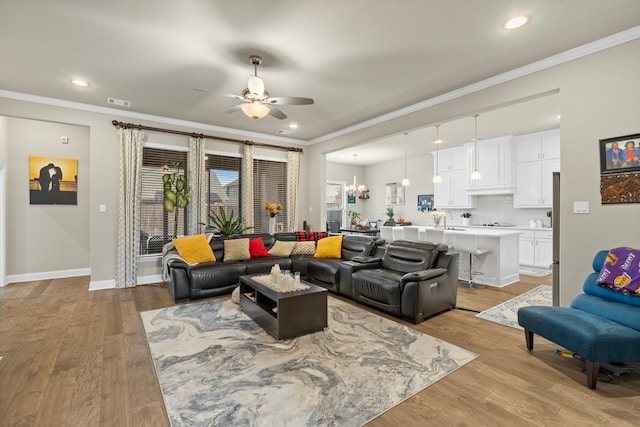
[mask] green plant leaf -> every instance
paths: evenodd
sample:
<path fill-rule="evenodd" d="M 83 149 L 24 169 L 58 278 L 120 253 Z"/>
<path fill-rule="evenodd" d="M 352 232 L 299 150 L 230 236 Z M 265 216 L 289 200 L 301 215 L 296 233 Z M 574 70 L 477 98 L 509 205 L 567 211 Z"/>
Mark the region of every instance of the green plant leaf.
<path fill-rule="evenodd" d="M 173 212 L 175 208 L 175 205 L 173 201 L 165 198 L 164 202 L 163 203 L 164 210 L 168 212 Z"/>

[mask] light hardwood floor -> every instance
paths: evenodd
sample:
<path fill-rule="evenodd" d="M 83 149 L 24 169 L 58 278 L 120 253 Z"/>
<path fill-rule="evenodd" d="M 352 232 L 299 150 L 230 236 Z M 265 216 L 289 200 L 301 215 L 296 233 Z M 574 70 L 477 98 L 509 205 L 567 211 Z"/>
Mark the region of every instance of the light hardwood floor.
<path fill-rule="evenodd" d="M 169 426 L 168 420 L 144 334 L 139 312 L 173 305 L 168 289 L 160 286 L 143 286 L 133 289 L 88 292 L 88 277 L 11 284 L 0 291 L 0 426 Z M 526 350 L 522 331 L 477 318 L 472 311 L 454 310 L 434 317 L 418 325 L 400 322 L 479 354 L 479 358 L 370 422 L 369 426 L 482 426 L 545 425 L 582 426 L 595 425 L 636 426 L 640 419 L 640 374 L 622 375 L 618 385 L 599 382 L 596 390 L 588 390 L 579 362 L 556 355 L 556 345 L 537 336 L 533 353 Z M 481 311 L 507 300 L 542 283 L 549 283 L 551 279 L 522 276 L 521 281 L 505 288 L 459 289 L 458 307 Z"/>

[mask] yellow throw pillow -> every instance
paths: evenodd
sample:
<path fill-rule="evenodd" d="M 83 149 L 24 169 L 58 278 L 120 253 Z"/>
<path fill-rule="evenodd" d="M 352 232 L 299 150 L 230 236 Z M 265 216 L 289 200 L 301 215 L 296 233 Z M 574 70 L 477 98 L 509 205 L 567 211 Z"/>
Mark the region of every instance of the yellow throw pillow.
<path fill-rule="evenodd" d="M 200 234 L 172 240 L 180 256 L 189 264 L 196 264 L 206 262 L 215 262 L 216 260 L 215 256 L 204 233 Z"/>
<path fill-rule="evenodd" d="M 224 240 L 224 262 L 229 261 L 248 260 L 251 258 L 249 249 L 250 239 L 248 238 L 240 238 L 236 239 L 232 239 Z"/>
<path fill-rule="evenodd" d="M 323 238 L 317 241 L 317 247 L 313 258 L 341 258 L 342 235 Z"/>

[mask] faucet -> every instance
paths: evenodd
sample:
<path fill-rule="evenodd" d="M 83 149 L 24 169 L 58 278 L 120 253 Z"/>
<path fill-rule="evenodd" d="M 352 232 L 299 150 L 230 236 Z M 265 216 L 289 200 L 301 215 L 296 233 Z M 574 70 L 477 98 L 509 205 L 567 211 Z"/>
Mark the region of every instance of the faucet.
<path fill-rule="evenodd" d="M 444 222 L 443 226 L 446 231 L 447 228 L 447 213 L 453 220 L 453 216 L 451 212 L 452 211 L 447 210 L 446 212 L 445 210 Z"/>

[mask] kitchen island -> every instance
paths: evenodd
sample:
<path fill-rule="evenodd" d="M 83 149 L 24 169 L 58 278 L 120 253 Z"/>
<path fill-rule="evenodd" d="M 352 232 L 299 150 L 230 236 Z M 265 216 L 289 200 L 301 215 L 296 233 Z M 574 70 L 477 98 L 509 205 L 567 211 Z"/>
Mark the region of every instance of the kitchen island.
<path fill-rule="evenodd" d="M 519 280 L 519 236 L 522 232 L 521 230 L 487 227 L 452 227 L 443 230 L 432 226 L 409 226 L 405 227 L 389 227 L 394 239 L 417 240 L 427 241 L 435 243 L 445 243 L 454 250 L 461 253 L 460 260 L 459 279 L 465 281 L 497 287 L 503 287 Z M 404 232 L 395 229 L 402 228 Z"/>

